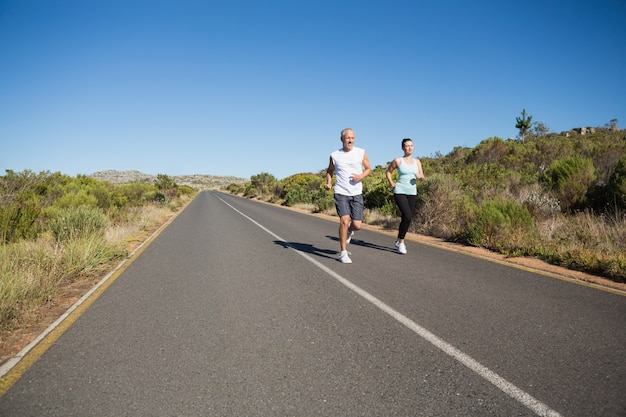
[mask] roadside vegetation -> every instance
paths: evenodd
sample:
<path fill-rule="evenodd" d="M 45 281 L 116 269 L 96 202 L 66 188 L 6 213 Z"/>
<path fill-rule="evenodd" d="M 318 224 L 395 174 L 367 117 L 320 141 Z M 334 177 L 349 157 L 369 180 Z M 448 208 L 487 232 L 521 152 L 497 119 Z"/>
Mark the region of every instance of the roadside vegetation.
<path fill-rule="evenodd" d="M 619 130 L 616 119 L 602 127 L 578 129 L 560 133 L 550 133 L 543 123 L 531 123 L 532 118 L 524 111 L 515 126 L 521 131 L 518 139 L 487 138 L 473 148 L 458 147 L 448 154 L 421 158 L 426 180 L 418 183 L 418 206 L 409 231 L 486 249 L 512 257 L 522 256 L 533 257 L 574 270 L 590 273 L 621 283 L 626 283 L 626 131 Z M 333 194 L 324 189 L 325 173 L 325 169 L 315 173 L 300 173 L 281 180 L 266 172 L 253 176 L 247 184 L 232 184 L 227 188 L 229 192 L 282 205 L 304 207 L 314 212 L 334 214 Z M 363 182 L 366 211 L 365 222 L 393 229 L 397 227 L 399 215 L 385 176 L 386 166 L 377 166 Z M 414 138 L 418 149 L 420 138 Z"/>
<path fill-rule="evenodd" d="M 458 147 L 448 154 L 420 157 L 427 178 L 418 184 L 418 205 L 410 232 L 491 250 L 508 256 L 533 257 L 574 270 L 590 273 L 621 283 L 626 283 L 626 132 L 617 128 L 616 120 L 602 127 L 581 129 L 551 134 L 543 123 L 531 123 L 531 117 L 523 112 L 516 125 L 521 130 L 519 139 L 488 138 L 473 148 Z M 160 174 L 153 180 L 117 184 L 81 175 L 74 178 L 60 173 L 8 172 L 0 178 L 0 331 L 10 331 L 37 321 L 39 312 L 55 299 L 61 288 L 85 280 L 96 280 L 129 254 L 134 246 L 194 197 L 199 189 L 177 184 L 167 175 Z M 251 177 L 250 181 L 233 183 L 225 187 L 231 193 L 282 205 L 305 208 L 313 212 L 335 215 L 333 193 L 324 189 L 325 170 L 296 174 L 280 180 L 266 172 Z M 364 180 L 365 222 L 391 229 L 398 227 L 399 215 L 385 176 L 386 166 L 375 166 L 371 175 Z"/>
<path fill-rule="evenodd" d="M 191 187 L 177 185 L 166 175 L 158 175 L 156 182 L 115 185 L 84 176 L 74 178 L 58 173 L 25 171 L 18 173 L 9 170 L 0 179 L 0 330 L 11 330 L 37 321 L 38 311 L 53 299 L 62 287 L 78 280 L 93 279 L 110 270 L 112 263 L 127 257 L 138 238 L 171 216 L 193 197 L 195 192 Z"/>

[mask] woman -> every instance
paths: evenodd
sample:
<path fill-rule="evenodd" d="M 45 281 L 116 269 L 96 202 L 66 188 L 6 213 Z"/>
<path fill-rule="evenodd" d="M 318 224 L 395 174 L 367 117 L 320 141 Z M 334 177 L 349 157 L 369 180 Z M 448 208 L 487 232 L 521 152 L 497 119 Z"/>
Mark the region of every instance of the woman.
<path fill-rule="evenodd" d="M 401 220 L 395 245 L 399 253 L 406 254 L 407 250 L 404 240 L 410 226 L 417 200 L 417 194 L 416 179 L 424 180 L 424 176 L 420 160 L 412 157 L 414 149 L 413 141 L 409 138 L 402 139 L 403 157 L 396 158 L 389 164 L 386 175 L 390 185 L 393 190 L 396 203 L 401 213 Z M 393 182 L 392 175 L 396 169 L 398 172 L 397 182 Z"/>

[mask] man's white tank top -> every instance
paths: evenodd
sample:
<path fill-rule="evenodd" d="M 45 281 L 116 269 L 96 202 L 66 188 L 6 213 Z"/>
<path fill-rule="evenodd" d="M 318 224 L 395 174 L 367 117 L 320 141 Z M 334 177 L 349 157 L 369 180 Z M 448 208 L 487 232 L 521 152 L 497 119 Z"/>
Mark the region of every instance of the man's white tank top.
<path fill-rule="evenodd" d="M 352 179 L 353 174 L 361 174 L 363 170 L 362 162 L 365 154 L 365 150 L 360 148 L 354 147 L 351 151 L 345 152 L 342 148 L 334 151 L 331 155 L 335 168 L 336 181 L 334 186 L 336 194 L 351 196 L 362 194 L 362 181 L 354 182 Z"/>

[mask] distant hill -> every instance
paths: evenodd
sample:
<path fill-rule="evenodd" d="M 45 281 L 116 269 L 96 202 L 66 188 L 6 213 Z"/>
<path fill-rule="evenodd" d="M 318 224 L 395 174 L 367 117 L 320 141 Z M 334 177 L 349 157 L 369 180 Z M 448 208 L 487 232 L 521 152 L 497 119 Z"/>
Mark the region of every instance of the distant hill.
<path fill-rule="evenodd" d="M 221 189 L 233 183 L 237 184 L 249 182 L 249 179 L 230 176 L 219 176 L 196 174 L 191 175 L 169 176 L 176 184 L 189 186 L 198 190 L 212 190 Z M 152 182 L 156 181 L 156 175 L 152 175 L 133 170 L 127 171 L 106 170 L 93 173 L 89 177 L 104 181 L 107 181 L 116 184 L 122 184 L 134 182 Z"/>

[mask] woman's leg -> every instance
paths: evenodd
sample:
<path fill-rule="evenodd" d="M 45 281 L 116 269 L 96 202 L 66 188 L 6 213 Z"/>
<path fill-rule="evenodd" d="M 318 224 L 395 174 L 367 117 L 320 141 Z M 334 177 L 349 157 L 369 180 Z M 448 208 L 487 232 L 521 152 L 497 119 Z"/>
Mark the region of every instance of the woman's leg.
<path fill-rule="evenodd" d="M 398 194 L 394 194 L 395 201 L 399 208 L 401 213 L 401 221 L 400 223 L 397 237 L 399 242 L 403 242 L 407 232 L 410 226 L 417 200 L 415 195 Z"/>

